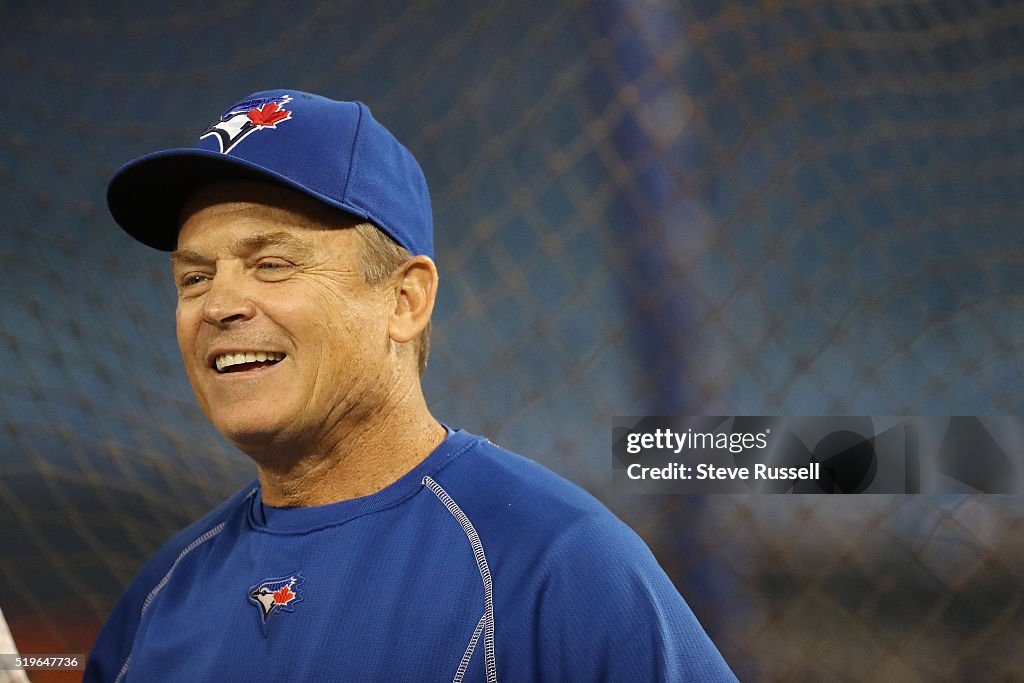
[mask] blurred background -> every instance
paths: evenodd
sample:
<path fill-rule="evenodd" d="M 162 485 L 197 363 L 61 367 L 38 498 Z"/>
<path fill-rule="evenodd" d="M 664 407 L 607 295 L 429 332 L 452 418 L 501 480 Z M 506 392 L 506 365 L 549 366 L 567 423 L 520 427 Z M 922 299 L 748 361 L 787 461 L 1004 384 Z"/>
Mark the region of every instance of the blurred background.
<path fill-rule="evenodd" d="M 253 90 L 288 86 L 364 102 L 419 158 L 432 189 L 441 290 L 425 392 L 436 416 L 536 459 L 594 492 L 644 536 L 741 680 L 1024 680 L 1024 499 L 996 495 L 840 496 L 625 496 L 610 488 L 610 424 L 613 415 L 1024 415 L 1024 218 L 1024 3 L 999 0 L 733 0 L 456 1 L 131 3 L 0 0 L 0 121 L 0 235 L 0 604 L 23 653 L 85 652 L 119 594 L 157 545 L 254 476 L 252 464 L 213 432 L 193 401 L 173 338 L 174 293 L 165 256 L 122 235 L 105 210 L 105 182 L 122 162 L 156 149 L 189 145 L 225 108 Z M 37 671 L 33 681 L 75 680 Z"/>

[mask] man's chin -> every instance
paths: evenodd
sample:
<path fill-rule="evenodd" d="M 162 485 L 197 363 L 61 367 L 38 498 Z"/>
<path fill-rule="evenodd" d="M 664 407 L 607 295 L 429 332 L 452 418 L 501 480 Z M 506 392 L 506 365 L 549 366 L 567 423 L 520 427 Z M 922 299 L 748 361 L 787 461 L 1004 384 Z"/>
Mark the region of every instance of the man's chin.
<path fill-rule="evenodd" d="M 278 423 L 271 423 L 267 421 L 247 419 L 243 420 L 213 419 L 212 421 L 216 429 L 228 440 L 242 451 L 248 453 L 252 451 L 261 453 L 280 444 L 285 440 L 283 426 Z"/>

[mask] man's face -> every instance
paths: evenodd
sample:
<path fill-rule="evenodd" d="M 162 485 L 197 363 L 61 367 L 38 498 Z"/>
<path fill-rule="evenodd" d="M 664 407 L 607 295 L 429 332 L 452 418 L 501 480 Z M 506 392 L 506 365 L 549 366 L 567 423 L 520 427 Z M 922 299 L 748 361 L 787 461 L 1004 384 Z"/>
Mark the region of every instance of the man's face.
<path fill-rule="evenodd" d="M 381 392 L 388 386 L 389 366 L 388 308 L 385 291 L 366 284 L 359 266 L 359 244 L 355 232 L 325 216 L 310 199 L 284 189 L 257 183 L 227 183 L 204 190 L 186 208 L 172 267 L 178 293 L 177 336 L 187 372 L 201 408 L 218 430 L 243 450 L 261 451 L 283 446 L 300 449 L 327 449 L 351 426 L 381 405 Z"/>

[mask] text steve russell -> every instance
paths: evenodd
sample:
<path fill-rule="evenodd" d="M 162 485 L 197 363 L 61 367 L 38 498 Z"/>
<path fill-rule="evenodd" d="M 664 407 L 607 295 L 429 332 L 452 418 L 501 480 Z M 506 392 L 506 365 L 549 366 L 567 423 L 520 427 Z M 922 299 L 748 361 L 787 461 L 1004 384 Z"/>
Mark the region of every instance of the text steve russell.
<path fill-rule="evenodd" d="M 626 475 L 631 479 L 637 480 L 648 479 L 677 480 L 747 480 L 752 478 L 756 480 L 791 480 L 795 479 L 816 480 L 820 478 L 820 463 L 815 462 L 802 467 L 773 467 L 763 464 L 755 464 L 752 469 L 747 467 L 726 467 L 707 464 L 698 464 L 694 466 L 672 463 L 659 467 L 645 467 L 635 463 L 628 466 Z"/>

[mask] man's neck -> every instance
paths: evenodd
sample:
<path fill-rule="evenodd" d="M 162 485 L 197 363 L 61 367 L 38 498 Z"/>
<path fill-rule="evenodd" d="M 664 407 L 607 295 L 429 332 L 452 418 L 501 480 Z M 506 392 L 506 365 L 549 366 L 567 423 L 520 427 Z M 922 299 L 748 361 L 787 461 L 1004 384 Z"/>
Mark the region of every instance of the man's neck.
<path fill-rule="evenodd" d="M 425 459 L 446 438 L 446 430 L 430 415 L 418 385 L 394 406 L 343 429 L 334 442 L 319 444 L 300 457 L 276 458 L 256 457 L 264 502 L 273 507 L 307 507 L 324 505 L 373 494 L 393 483 Z"/>

